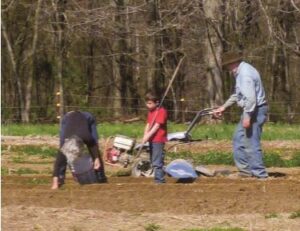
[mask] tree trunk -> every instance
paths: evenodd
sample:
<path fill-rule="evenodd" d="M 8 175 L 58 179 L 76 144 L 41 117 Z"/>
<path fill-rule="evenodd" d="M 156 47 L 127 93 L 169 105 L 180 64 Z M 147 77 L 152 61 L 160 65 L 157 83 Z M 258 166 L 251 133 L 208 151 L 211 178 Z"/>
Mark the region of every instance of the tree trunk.
<path fill-rule="evenodd" d="M 116 26 L 116 36 L 114 36 L 113 46 L 112 50 L 114 54 L 112 58 L 113 76 L 114 87 L 113 90 L 113 111 L 114 117 L 119 117 L 123 114 L 121 112 L 122 110 L 122 101 L 124 92 L 124 88 L 126 88 L 126 80 L 123 79 L 124 71 L 124 65 L 126 65 L 124 55 L 125 50 L 126 46 L 126 43 L 124 39 L 124 30 L 125 26 L 124 21 L 124 7 L 125 5 L 124 0 L 117 0 L 113 2 L 116 4 L 116 9 L 114 18 L 114 22 Z"/>
<path fill-rule="evenodd" d="M 114 86 L 113 91 L 113 111 L 114 117 L 118 117 L 117 118 L 121 116 L 122 103 L 121 102 L 121 85 L 120 87 L 121 80 L 121 76 L 119 66 L 117 61 L 117 57 L 114 56 L 112 59 L 113 75 Z"/>
<path fill-rule="evenodd" d="M 174 115 L 173 117 L 174 121 L 177 121 L 178 117 L 178 107 L 176 98 L 177 96 L 173 87 L 171 85 L 170 90 L 171 88 L 172 97 L 173 107 Z"/>
<path fill-rule="evenodd" d="M 88 58 L 87 59 L 86 66 L 86 70 L 87 90 L 87 106 L 91 106 L 93 102 L 93 100 L 92 96 L 94 95 L 95 87 L 95 81 L 96 83 L 95 76 L 96 62 L 95 58 L 95 54 L 97 50 L 97 36 L 96 36 L 98 28 L 95 24 L 91 24 L 89 27 L 88 35 L 87 54 Z M 88 8 L 90 13 L 89 17 L 94 17 L 93 10 L 94 9 L 98 7 L 99 7 L 99 1 L 97 0 L 89 0 L 88 4 Z"/>
<path fill-rule="evenodd" d="M 221 15 L 220 8 L 222 1 L 218 0 L 212 1 L 206 1 L 204 0 L 203 4 L 203 8 L 206 19 L 206 29 L 207 35 L 205 40 L 206 48 L 205 59 L 207 60 L 208 70 L 206 74 L 207 78 L 207 89 L 210 107 L 223 104 L 223 99 L 221 71 L 221 55 L 223 51 L 222 43 L 221 42 L 217 35 L 217 30 L 221 31 L 219 28 L 221 24 L 220 19 L 221 21 Z"/>
<path fill-rule="evenodd" d="M 132 106 L 136 108 L 135 111 L 136 114 L 140 113 L 139 112 L 140 101 L 138 100 L 140 99 L 142 94 L 143 94 L 142 90 L 142 86 L 141 81 L 142 83 L 141 75 L 141 71 L 140 64 L 141 60 L 140 49 L 140 40 L 138 31 L 136 31 L 135 36 L 135 40 L 134 49 L 136 54 L 136 58 L 134 61 L 134 67 L 135 67 L 132 81 L 134 82 L 134 88 L 132 88 L 132 96 L 135 98 L 133 102 L 132 101 Z M 135 90 L 135 94 L 134 92 Z"/>
<path fill-rule="evenodd" d="M 135 73 L 134 63 L 135 65 L 134 60 L 131 56 L 130 54 L 133 50 L 137 49 L 137 52 L 139 52 L 139 48 L 134 45 L 134 42 L 138 42 L 138 38 L 132 38 L 134 37 L 129 35 L 131 35 L 130 27 L 129 22 L 130 24 L 129 15 L 129 8 L 127 5 L 126 9 L 125 28 L 126 32 L 125 35 L 126 35 L 125 40 L 126 54 L 127 53 L 125 57 L 126 63 L 125 80 L 127 81 L 128 95 L 130 97 L 128 100 L 127 105 L 130 106 L 130 114 L 133 113 L 138 114 L 139 98 L 140 98 L 139 91 L 135 75 L 140 75 L 139 70 Z"/>
<path fill-rule="evenodd" d="M 30 61 L 29 62 L 29 72 L 28 77 L 25 94 L 25 105 L 24 109 L 22 113 L 22 122 L 24 122 L 28 123 L 30 120 L 31 99 L 32 95 L 32 86 L 34 74 L 35 59 L 35 55 L 38 38 L 39 25 L 39 18 L 42 0 L 38 0 L 35 13 L 35 18 L 33 27 L 34 27 L 33 33 L 33 37 L 31 50 L 29 56 Z"/>
<path fill-rule="evenodd" d="M 22 113 L 24 110 L 24 105 L 23 96 L 22 85 L 19 76 L 16 63 L 15 55 L 11 45 L 11 43 L 9 39 L 7 34 L 6 27 L 3 21 L 2 22 L 2 32 L 6 43 L 9 56 L 12 66 L 12 70 L 14 79 L 14 83 L 16 87 L 18 96 L 17 96 L 19 103 L 19 111 L 21 118 L 22 122 L 23 120 L 24 116 Z"/>
<path fill-rule="evenodd" d="M 277 58 L 277 45 L 275 42 L 272 53 L 271 68 L 271 74 L 272 72 L 271 79 L 271 84 L 270 99 L 273 100 L 275 99 L 275 95 L 277 90 L 278 84 L 278 80 L 277 82 L 278 77 L 278 73 Z"/>
<path fill-rule="evenodd" d="M 64 99 L 64 95 L 63 74 L 63 68 L 65 56 L 65 18 L 64 14 L 67 2 L 68 1 L 62 0 L 58 0 L 57 2 L 53 0 L 52 1 L 52 5 L 54 9 L 54 23 L 52 24 L 55 32 L 54 34 L 56 37 L 55 42 L 56 40 L 56 59 L 55 57 L 56 67 L 57 82 L 58 88 L 57 86 L 58 91 L 57 93 L 59 102 L 58 113 L 58 117 L 61 121 L 63 117 L 65 112 Z"/>
<path fill-rule="evenodd" d="M 64 63 L 63 56 L 63 50 L 62 52 L 63 46 L 63 32 L 61 28 L 58 32 L 58 47 L 61 49 L 57 51 L 57 61 L 56 59 L 57 65 L 57 75 L 58 83 L 59 101 L 59 115 L 60 123 L 64 115 L 65 110 L 64 109 L 64 93 L 63 74 L 63 61 Z"/>
<path fill-rule="evenodd" d="M 284 74 L 285 78 L 284 83 L 284 91 L 286 95 L 287 113 L 288 113 L 287 118 L 288 118 L 288 122 L 290 122 L 293 120 L 294 114 L 292 108 L 292 93 L 290 85 L 289 64 L 288 66 L 289 60 L 289 56 L 288 58 L 287 52 L 285 47 L 283 47 L 283 51 L 284 69 Z"/>
<path fill-rule="evenodd" d="M 94 58 L 94 52 L 95 42 L 93 38 L 92 39 L 88 45 L 88 58 L 86 66 L 88 67 L 86 67 L 87 91 L 87 104 L 90 105 L 91 105 L 92 101 L 92 98 L 94 90 L 95 69 Z"/>
<path fill-rule="evenodd" d="M 161 93 L 161 89 L 164 84 L 163 73 L 162 74 L 163 67 L 162 69 L 161 45 L 161 41 L 162 27 L 160 19 L 159 10 L 159 0 L 147 0 L 148 12 L 147 22 L 148 26 L 148 31 L 147 54 L 147 83 L 146 88 L 150 89 L 154 91 L 159 94 Z"/>

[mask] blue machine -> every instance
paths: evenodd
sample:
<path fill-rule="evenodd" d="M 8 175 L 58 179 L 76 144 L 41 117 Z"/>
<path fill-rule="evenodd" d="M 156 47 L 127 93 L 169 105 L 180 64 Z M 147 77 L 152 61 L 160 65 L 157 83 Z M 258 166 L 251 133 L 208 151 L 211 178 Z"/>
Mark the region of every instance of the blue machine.
<path fill-rule="evenodd" d="M 181 159 L 176 159 L 167 165 L 165 169 L 165 172 L 172 177 L 178 179 L 194 179 L 198 177 L 198 176 L 192 165 L 185 160 Z"/>

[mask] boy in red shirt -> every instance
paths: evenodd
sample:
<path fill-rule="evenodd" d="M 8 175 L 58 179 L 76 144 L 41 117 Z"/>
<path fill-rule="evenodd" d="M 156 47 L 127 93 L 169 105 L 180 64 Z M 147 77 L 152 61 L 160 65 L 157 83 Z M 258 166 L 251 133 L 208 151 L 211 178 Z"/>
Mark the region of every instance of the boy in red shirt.
<path fill-rule="evenodd" d="M 164 165 L 164 150 L 163 152 L 164 145 L 167 140 L 167 111 L 163 107 L 159 107 L 159 100 L 157 96 L 151 92 L 148 92 L 145 97 L 146 103 L 148 110 L 147 123 L 144 132 L 143 143 L 149 142 L 150 152 L 150 158 L 152 165 L 154 169 L 154 181 L 157 183 L 165 183 L 163 167 Z"/>

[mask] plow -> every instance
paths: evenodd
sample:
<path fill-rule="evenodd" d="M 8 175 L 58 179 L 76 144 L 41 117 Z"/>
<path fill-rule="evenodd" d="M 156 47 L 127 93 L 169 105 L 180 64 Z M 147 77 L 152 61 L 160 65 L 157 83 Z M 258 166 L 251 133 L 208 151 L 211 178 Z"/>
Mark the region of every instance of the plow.
<path fill-rule="evenodd" d="M 106 142 L 104 156 L 105 163 L 112 166 L 127 168 L 131 168 L 131 175 L 134 177 L 153 177 L 154 171 L 151 165 L 149 143 L 137 143 L 135 139 L 121 135 L 118 135 L 113 137 L 109 137 Z M 198 142 L 202 140 L 196 139 L 198 140 L 193 139 L 191 133 L 195 126 L 200 122 L 203 117 L 208 115 L 212 115 L 213 108 L 207 108 L 198 112 L 190 123 L 185 131 L 170 133 L 167 136 L 167 141 L 176 143 L 172 147 L 179 144 L 186 143 Z"/>

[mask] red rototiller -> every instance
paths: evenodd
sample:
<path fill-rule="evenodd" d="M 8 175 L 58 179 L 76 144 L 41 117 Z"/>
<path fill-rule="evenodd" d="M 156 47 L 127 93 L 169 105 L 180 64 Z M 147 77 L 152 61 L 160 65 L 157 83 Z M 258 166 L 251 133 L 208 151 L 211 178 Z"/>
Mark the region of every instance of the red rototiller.
<path fill-rule="evenodd" d="M 106 163 L 112 166 L 125 167 L 123 168 L 131 167 L 131 175 L 135 177 L 146 176 L 144 177 L 149 177 L 153 176 L 153 169 L 151 165 L 150 157 L 149 152 L 149 144 L 137 144 L 135 139 L 120 135 L 118 135 L 113 137 L 109 137 L 106 142 L 105 149 L 104 158 Z M 181 132 L 169 133 L 167 136 L 168 141 L 176 141 L 180 143 L 186 143 L 193 142 L 196 140 L 193 140 L 190 133 L 197 123 L 200 121 L 201 117 L 212 114 L 213 108 L 208 108 L 198 112 L 189 125 L 186 131 Z M 109 148 L 109 143 L 112 143 Z"/>

